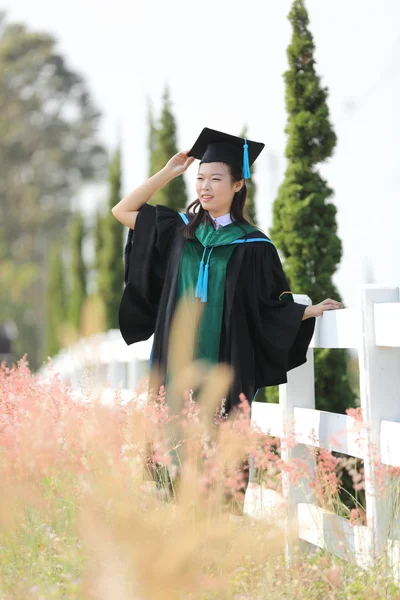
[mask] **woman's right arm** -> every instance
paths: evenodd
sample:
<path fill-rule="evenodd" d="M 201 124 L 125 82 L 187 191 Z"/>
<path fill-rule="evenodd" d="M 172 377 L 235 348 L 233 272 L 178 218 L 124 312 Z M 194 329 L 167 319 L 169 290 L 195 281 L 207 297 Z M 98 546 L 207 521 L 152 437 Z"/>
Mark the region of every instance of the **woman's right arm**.
<path fill-rule="evenodd" d="M 134 229 L 138 213 L 144 204 L 148 202 L 155 193 L 176 177 L 182 174 L 192 164 L 195 159 L 192 157 L 188 157 L 188 152 L 180 152 L 170 159 L 165 167 L 158 172 L 141 185 L 131 192 L 112 208 L 112 213 L 116 219 L 131 229 Z"/>

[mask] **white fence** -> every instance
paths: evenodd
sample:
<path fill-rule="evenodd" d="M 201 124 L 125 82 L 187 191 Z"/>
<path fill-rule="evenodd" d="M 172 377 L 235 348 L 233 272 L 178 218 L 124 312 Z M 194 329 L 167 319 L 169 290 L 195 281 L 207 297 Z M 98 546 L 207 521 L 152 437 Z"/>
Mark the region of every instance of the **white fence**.
<path fill-rule="evenodd" d="M 390 492 L 381 493 L 379 473 L 380 464 L 400 467 L 400 295 L 397 287 L 371 285 L 362 287 L 360 307 L 325 313 L 318 321 L 306 364 L 289 373 L 288 383 L 280 387 L 280 405 L 253 402 L 252 421 L 264 432 L 274 436 L 281 436 L 293 431 L 297 445 L 282 450 L 282 459 L 289 461 L 295 457 L 305 457 L 305 446 L 322 447 L 363 459 L 365 472 L 366 514 L 367 525 L 351 526 L 348 520 L 323 510 L 313 502 L 307 480 L 292 486 L 289 476 L 283 475 L 283 498 L 273 491 L 250 485 L 246 497 L 245 511 L 256 517 L 261 517 L 280 506 L 285 505 L 285 514 L 294 518 L 299 538 L 342 557 L 352 557 L 361 566 L 366 567 L 385 552 L 397 579 L 400 583 L 400 518 L 391 502 Z M 55 368 L 77 385 L 82 382 L 84 371 L 88 379 L 105 386 L 107 379 L 111 388 L 120 385 L 132 389 L 146 373 L 146 364 L 150 353 L 151 341 L 127 347 L 122 340 L 118 331 L 111 331 L 97 338 L 80 342 L 76 347 L 64 351 L 54 362 Z M 315 410 L 313 347 L 318 348 L 352 348 L 358 350 L 360 373 L 360 399 L 364 419 L 367 424 L 363 429 L 349 416 Z M 296 300 L 305 304 L 311 302 L 306 296 L 297 296 Z"/>
<path fill-rule="evenodd" d="M 306 480 L 293 487 L 288 476 L 283 475 L 283 494 L 286 507 L 297 522 L 297 531 L 299 538 L 344 558 L 354 558 L 360 566 L 366 567 L 384 553 L 393 569 L 396 580 L 400 583 L 400 516 L 393 502 L 394 493 L 388 480 L 383 487 L 380 473 L 382 464 L 400 467 L 400 302 L 399 287 L 364 286 L 361 292 L 360 307 L 325 313 L 318 321 L 312 346 L 320 348 L 353 348 L 358 350 L 360 373 L 360 402 L 366 427 L 348 416 L 315 410 L 313 350 L 308 350 L 308 362 L 288 374 L 288 383 L 280 387 L 280 404 L 276 405 L 254 402 L 251 419 L 264 432 L 274 436 L 283 436 L 292 431 L 297 444 L 292 448 L 285 448 L 282 452 L 284 460 L 310 455 L 304 452 L 306 446 L 321 447 L 363 459 L 365 472 L 366 514 L 367 525 L 351 526 L 349 521 L 322 509 L 312 502 L 312 496 Z M 246 511 L 259 517 L 282 503 L 282 497 L 270 490 L 263 490 L 254 485 L 249 488 L 246 500 Z M 305 303 L 305 297 L 297 299 Z"/>
<path fill-rule="evenodd" d="M 114 391 L 119 388 L 123 399 L 128 400 L 132 397 L 133 391 L 148 376 L 148 365 L 152 344 L 152 339 L 129 346 L 123 340 L 119 330 L 110 330 L 107 332 L 95 335 L 89 338 L 82 338 L 75 344 L 62 350 L 51 362 L 52 368 L 60 374 L 63 379 L 69 380 L 77 392 L 89 388 L 96 396 L 100 397 L 105 401 L 111 400 L 114 395 Z M 41 371 L 44 376 L 50 371 L 46 365 Z"/>

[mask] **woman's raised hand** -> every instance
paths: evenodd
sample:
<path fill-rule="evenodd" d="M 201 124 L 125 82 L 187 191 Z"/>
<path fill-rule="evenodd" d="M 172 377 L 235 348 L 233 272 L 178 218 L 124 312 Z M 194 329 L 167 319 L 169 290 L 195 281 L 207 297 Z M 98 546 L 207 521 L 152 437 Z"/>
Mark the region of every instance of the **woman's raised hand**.
<path fill-rule="evenodd" d="M 173 156 L 168 162 L 165 167 L 165 170 L 167 170 L 171 176 L 175 177 L 183 174 L 194 161 L 196 157 L 188 157 L 188 151 L 182 151 Z"/>

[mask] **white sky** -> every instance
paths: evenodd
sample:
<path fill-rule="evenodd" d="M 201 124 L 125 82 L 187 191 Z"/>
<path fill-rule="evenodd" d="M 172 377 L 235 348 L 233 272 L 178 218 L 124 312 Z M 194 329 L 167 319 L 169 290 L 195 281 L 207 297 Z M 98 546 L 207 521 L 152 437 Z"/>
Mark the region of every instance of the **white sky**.
<path fill-rule="evenodd" d="M 147 177 L 147 148 L 146 97 L 150 97 L 158 115 L 164 84 L 169 84 L 177 123 L 180 149 L 189 148 L 204 125 L 238 135 L 247 122 L 249 139 L 266 142 L 266 147 L 256 164 L 255 174 L 258 185 L 257 208 L 260 221 L 266 231 L 270 225 L 272 204 L 284 172 L 285 124 L 286 120 L 282 74 L 287 67 L 286 48 L 292 34 L 286 17 L 291 5 L 291 0 L 205 0 L 201 3 L 179 0 L 114 0 L 111 4 L 100 0 L 70 0 L 66 2 L 42 0 L 4 0 L 3 7 L 8 13 L 8 18 L 54 34 L 71 67 L 84 75 L 96 102 L 104 114 L 102 130 L 104 142 L 113 147 L 120 129 L 124 155 L 124 193 Z M 400 151 L 400 0 L 306 0 L 316 47 L 317 69 L 329 91 L 331 116 L 339 140 L 335 155 L 322 171 L 335 191 L 334 201 L 338 208 L 338 232 L 343 244 L 344 255 L 335 280 L 347 306 L 358 302 L 360 285 L 372 276 L 375 282 L 400 285 Z M 187 175 L 190 197 L 194 199 L 194 166 Z M 97 200 L 87 198 L 90 210 Z"/>

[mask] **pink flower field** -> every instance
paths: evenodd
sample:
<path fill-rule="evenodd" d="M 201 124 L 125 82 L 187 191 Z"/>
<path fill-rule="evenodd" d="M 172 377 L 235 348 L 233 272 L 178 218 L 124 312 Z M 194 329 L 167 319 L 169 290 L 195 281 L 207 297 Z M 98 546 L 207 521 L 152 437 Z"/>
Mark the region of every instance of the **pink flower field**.
<path fill-rule="evenodd" d="M 0 598 L 9 599 L 174 599 L 342 598 L 400 598 L 400 593 L 390 581 L 381 565 L 373 575 L 321 552 L 295 556 L 290 569 L 285 563 L 283 534 L 277 523 L 241 516 L 249 459 L 251 455 L 257 482 L 280 491 L 282 473 L 289 473 L 294 482 L 308 476 L 318 504 L 348 517 L 355 524 L 363 523 L 363 508 L 359 502 L 347 507 L 341 499 L 340 491 L 344 474 L 362 491 L 362 471 L 354 463 L 321 450 L 315 452 L 316 469 L 312 479 L 301 459 L 287 465 L 280 457 L 281 440 L 266 437 L 251 428 L 249 406 L 244 396 L 238 411 L 227 418 L 215 411 L 216 400 L 195 403 L 187 392 L 182 395 L 179 411 L 173 414 L 167 405 L 165 389 L 157 396 L 139 402 L 134 391 L 130 402 L 123 404 L 117 394 L 112 405 L 103 406 L 87 389 L 82 400 L 54 374 L 44 379 L 31 373 L 25 360 L 18 365 L 0 370 Z"/>

